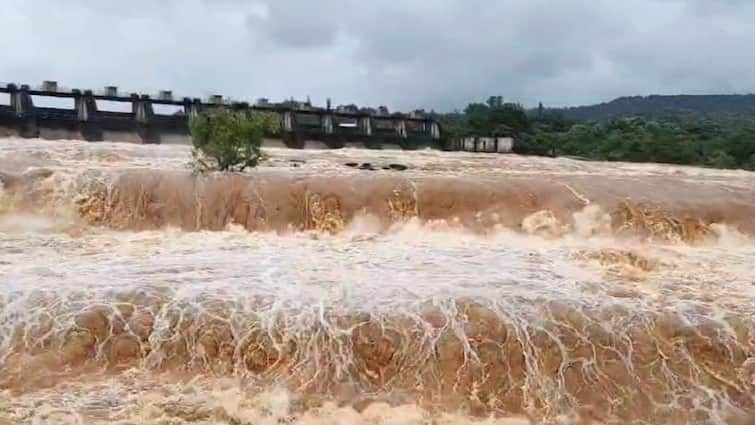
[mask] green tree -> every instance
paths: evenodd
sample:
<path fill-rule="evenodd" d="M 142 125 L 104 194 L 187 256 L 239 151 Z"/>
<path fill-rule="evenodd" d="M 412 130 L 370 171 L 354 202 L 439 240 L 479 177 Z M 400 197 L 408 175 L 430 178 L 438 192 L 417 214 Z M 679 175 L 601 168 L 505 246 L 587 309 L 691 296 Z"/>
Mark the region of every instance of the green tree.
<path fill-rule="evenodd" d="M 707 165 L 716 168 L 737 168 L 737 163 L 736 159 L 727 153 L 720 150 L 716 150 L 707 160 Z"/>
<path fill-rule="evenodd" d="M 249 167 L 256 167 L 261 157 L 260 147 L 264 136 L 278 132 L 281 124 L 276 114 L 247 111 L 234 111 L 223 108 L 214 108 L 191 118 L 189 124 L 193 146 L 193 154 L 196 160 L 205 168 L 216 168 L 222 171 L 242 171 Z"/>
<path fill-rule="evenodd" d="M 458 112 L 454 112 L 456 113 L 444 114 L 438 118 L 441 129 L 441 146 L 447 150 L 452 150 L 456 149 L 455 143 L 461 139 L 468 132 L 466 125 L 465 116 Z"/>
<path fill-rule="evenodd" d="M 575 121 L 571 110 L 546 108 L 541 105 L 528 112 L 518 104 L 504 103 L 502 96 L 490 96 L 485 103 L 470 103 L 464 111 L 441 115 L 440 120 L 443 124 L 443 137 L 451 141 L 468 134 L 510 136 L 514 137 L 514 152 L 522 154 L 555 156 L 560 155 L 599 160 L 666 163 L 709 166 L 713 167 L 755 169 L 755 121 L 744 104 L 718 107 L 718 103 L 732 100 L 740 103 L 755 101 L 755 95 L 747 97 L 710 97 L 703 99 L 716 114 L 706 114 L 691 108 L 667 108 L 669 100 L 680 105 L 686 102 L 697 102 L 702 98 L 674 97 L 623 98 L 607 105 L 614 111 L 595 121 Z M 633 107 L 638 102 L 644 102 L 656 109 L 649 112 L 642 108 Z"/>
<path fill-rule="evenodd" d="M 748 170 L 755 171 L 755 154 L 743 162 L 741 164 L 743 169 Z"/>

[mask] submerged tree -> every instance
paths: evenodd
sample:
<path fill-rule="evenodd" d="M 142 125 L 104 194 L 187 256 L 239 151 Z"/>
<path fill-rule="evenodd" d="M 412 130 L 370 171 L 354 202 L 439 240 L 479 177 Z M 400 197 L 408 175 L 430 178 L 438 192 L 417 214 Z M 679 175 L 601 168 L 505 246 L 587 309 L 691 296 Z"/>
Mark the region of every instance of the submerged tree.
<path fill-rule="evenodd" d="M 279 130 L 280 124 L 278 116 L 274 114 L 249 111 L 236 111 L 220 108 L 214 108 L 191 118 L 189 123 L 193 146 L 193 154 L 198 163 L 205 169 L 217 168 L 222 171 L 242 171 L 247 168 L 255 167 L 261 158 L 260 149 L 264 135 L 273 135 Z"/>

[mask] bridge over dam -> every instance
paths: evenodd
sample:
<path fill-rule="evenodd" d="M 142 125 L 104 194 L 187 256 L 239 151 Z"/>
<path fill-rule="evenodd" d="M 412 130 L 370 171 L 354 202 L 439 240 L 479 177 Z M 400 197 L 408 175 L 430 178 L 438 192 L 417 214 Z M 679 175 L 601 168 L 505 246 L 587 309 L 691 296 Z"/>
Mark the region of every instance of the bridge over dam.
<path fill-rule="evenodd" d="M 0 84 L 0 135 L 30 138 L 125 141 L 139 143 L 190 143 L 188 119 L 208 108 L 217 107 L 272 112 L 281 115 L 282 143 L 291 148 L 303 148 L 314 143 L 322 147 L 335 148 L 357 145 L 369 148 L 398 147 L 402 149 L 415 149 L 423 147 L 440 148 L 440 127 L 437 121 L 423 114 L 381 113 L 371 109 L 345 108 L 332 109 L 329 102 L 325 108 L 297 102 L 270 103 L 263 100 L 253 104 L 228 100 L 217 94 L 205 99 L 184 97 L 175 99 L 171 91 L 161 91 L 156 96 L 134 93 L 120 93 L 117 87 L 106 87 L 100 91 L 61 88 L 56 82 L 47 81 L 38 87 L 16 83 Z M 41 106 L 35 101 L 47 98 L 68 99 L 71 107 Z M 115 110 L 107 110 L 99 106 L 104 103 L 116 106 Z M 161 113 L 158 109 L 173 109 L 167 113 Z"/>

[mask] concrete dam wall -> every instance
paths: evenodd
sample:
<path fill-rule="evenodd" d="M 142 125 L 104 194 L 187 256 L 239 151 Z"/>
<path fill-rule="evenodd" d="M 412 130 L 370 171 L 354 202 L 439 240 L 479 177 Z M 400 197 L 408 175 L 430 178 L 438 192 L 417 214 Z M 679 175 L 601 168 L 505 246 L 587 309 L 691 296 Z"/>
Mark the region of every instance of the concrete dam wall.
<path fill-rule="evenodd" d="M 106 140 L 139 143 L 190 143 L 188 124 L 190 118 L 204 110 L 215 107 L 272 112 L 280 115 L 282 126 L 282 140 L 266 142 L 294 148 L 314 147 L 337 148 L 348 146 L 361 146 L 374 149 L 397 147 L 402 149 L 441 148 L 440 126 L 435 120 L 422 114 L 384 113 L 354 108 L 333 110 L 329 105 L 325 108 L 293 102 L 253 104 L 226 101 L 220 96 L 213 96 L 206 100 L 195 98 L 174 98 L 171 91 L 162 91 L 156 96 L 135 93 L 121 94 L 116 87 L 106 87 L 101 93 L 91 90 L 61 89 L 56 82 L 47 82 L 35 89 L 27 85 L 8 84 L 0 85 L 0 95 L 7 99 L 7 104 L 0 104 L 0 136 L 54 139 L 78 139 L 90 141 Z M 42 106 L 34 104 L 37 98 L 69 99 L 74 108 Z M 115 111 L 100 109 L 100 103 L 121 104 L 123 110 Z M 155 110 L 166 107 L 175 111 L 168 114 Z"/>

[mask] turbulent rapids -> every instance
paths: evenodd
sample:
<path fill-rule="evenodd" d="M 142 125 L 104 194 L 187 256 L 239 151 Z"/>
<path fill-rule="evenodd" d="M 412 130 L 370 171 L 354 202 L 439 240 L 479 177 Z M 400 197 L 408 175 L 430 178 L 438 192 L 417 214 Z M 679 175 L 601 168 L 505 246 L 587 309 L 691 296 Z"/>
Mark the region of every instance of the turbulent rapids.
<path fill-rule="evenodd" d="M 755 174 L 739 171 L 457 153 L 344 150 L 335 151 L 268 149 L 262 166 L 245 174 L 195 174 L 190 167 L 189 147 L 1 139 L 0 150 L 0 424 L 577 424 L 754 424 L 755 415 Z"/>

